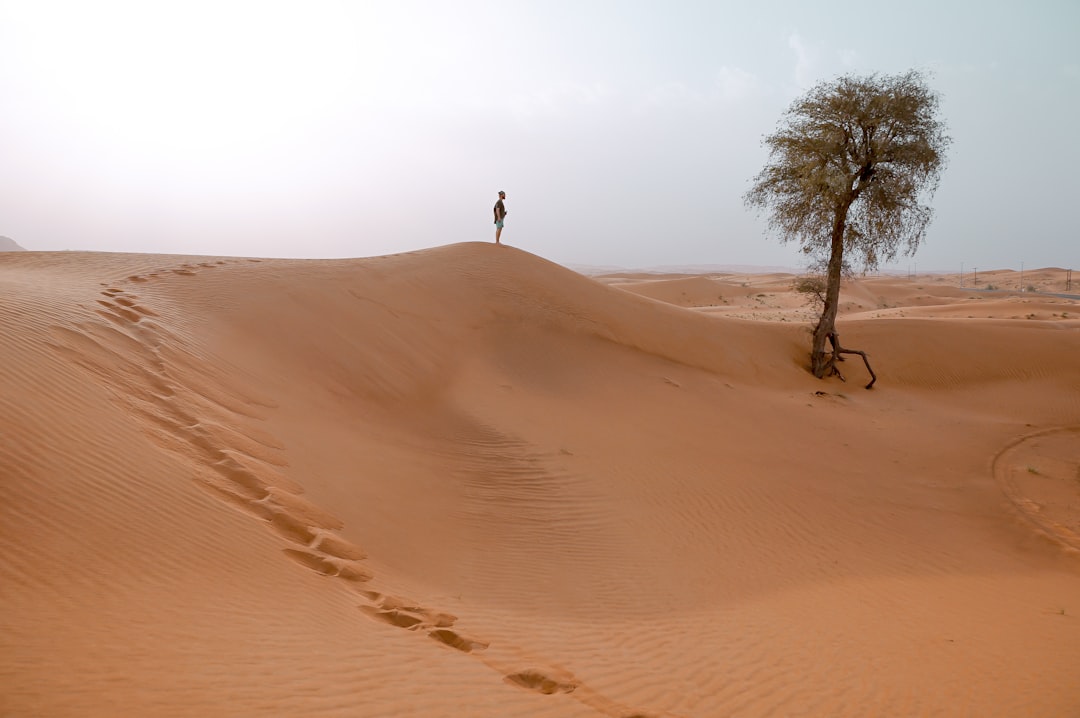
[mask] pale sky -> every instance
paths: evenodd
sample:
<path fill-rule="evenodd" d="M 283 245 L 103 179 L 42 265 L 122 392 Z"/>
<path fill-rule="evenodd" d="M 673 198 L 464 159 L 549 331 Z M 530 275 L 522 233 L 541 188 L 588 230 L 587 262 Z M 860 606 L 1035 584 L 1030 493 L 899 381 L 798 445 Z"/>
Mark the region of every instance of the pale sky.
<path fill-rule="evenodd" d="M 848 73 L 929 71 L 953 140 L 925 245 L 895 266 L 955 271 L 961 268 L 1080 267 L 1080 134 L 1080 1 L 964 2 L 917 0 L 901 3 L 568 1 L 214 2 L 0 0 L 0 233 L 29 249 L 306 257 L 374 256 L 461 241 L 493 239 L 492 208 L 498 189 L 507 191 L 506 242 L 561 263 L 633 267 L 698 264 L 802 265 L 798 249 L 764 233 L 764 222 L 743 206 L 742 196 L 767 158 L 761 143 L 793 99 L 817 82 Z"/>

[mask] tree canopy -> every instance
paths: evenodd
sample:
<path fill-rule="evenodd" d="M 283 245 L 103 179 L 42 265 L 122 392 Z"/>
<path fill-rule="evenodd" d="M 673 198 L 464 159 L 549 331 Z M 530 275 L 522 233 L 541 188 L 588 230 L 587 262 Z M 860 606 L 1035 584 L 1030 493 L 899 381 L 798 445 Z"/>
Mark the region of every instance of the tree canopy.
<path fill-rule="evenodd" d="M 921 72 L 915 71 L 895 75 L 845 76 L 819 84 L 795 101 L 782 117 L 777 130 L 763 140 L 769 151 L 769 160 L 744 198 L 749 206 L 768 213 L 769 228 L 779 234 L 782 242 L 798 241 L 803 252 L 827 265 L 825 306 L 815 331 L 811 362 L 816 376 L 834 373 L 838 354 L 834 326 L 842 271 L 852 260 L 871 270 L 901 252 L 913 254 L 922 240 L 934 212 L 929 204 L 938 185 L 950 139 L 939 115 L 939 97 L 927 85 Z M 825 340 L 833 340 L 833 356 L 825 357 Z"/>

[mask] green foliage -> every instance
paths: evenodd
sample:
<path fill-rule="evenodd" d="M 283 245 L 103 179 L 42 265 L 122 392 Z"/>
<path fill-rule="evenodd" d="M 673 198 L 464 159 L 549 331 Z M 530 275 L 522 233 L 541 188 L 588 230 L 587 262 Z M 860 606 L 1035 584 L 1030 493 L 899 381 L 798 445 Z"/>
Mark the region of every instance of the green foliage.
<path fill-rule="evenodd" d="M 950 141 L 938 116 L 939 97 L 928 88 L 921 73 L 913 71 L 893 76 L 847 76 L 819 84 L 793 103 L 782 118 L 776 132 L 764 139 L 771 157 L 744 198 L 749 206 L 769 213 L 769 228 L 779 233 L 782 241 L 799 241 L 803 252 L 812 256 L 830 255 L 834 230 L 841 228 L 845 252 L 869 270 L 895 258 L 899 251 L 914 252 L 923 237 L 933 212 L 928 203 L 936 190 L 945 161 L 944 153 Z"/>
<path fill-rule="evenodd" d="M 815 274 L 798 277 L 794 280 L 792 286 L 795 291 L 805 296 L 810 304 L 816 306 L 824 305 L 824 300 L 826 288 L 826 280 L 824 276 L 820 274 Z"/>
<path fill-rule="evenodd" d="M 839 373 L 835 365 L 840 351 L 835 330 L 841 278 L 853 258 L 869 270 L 895 258 L 900 251 L 915 252 L 933 215 L 929 202 L 935 191 L 945 162 L 944 153 L 950 141 L 938 116 L 938 96 L 929 89 L 919 71 L 892 76 L 845 76 L 816 86 L 794 102 L 781 119 L 777 131 L 764 139 L 770 158 L 744 198 L 747 205 L 768 214 L 770 229 L 779 233 L 782 241 L 798 241 L 804 253 L 825 266 L 826 289 L 822 298 L 822 312 L 814 328 L 810 368 L 818 378 Z M 834 347 L 831 356 L 826 353 L 827 340 Z"/>
<path fill-rule="evenodd" d="M 825 285 L 825 280 L 823 276 L 817 275 L 811 276 L 804 276 L 796 278 L 793 283 L 793 288 L 796 292 L 806 294 L 824 293 Z"/>

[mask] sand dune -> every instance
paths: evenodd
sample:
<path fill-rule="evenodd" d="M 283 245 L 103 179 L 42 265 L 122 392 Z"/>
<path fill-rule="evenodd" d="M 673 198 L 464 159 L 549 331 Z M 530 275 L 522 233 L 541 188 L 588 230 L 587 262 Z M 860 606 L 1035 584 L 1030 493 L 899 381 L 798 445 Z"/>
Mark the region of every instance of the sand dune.
<path fill-rule="evenodd" d="M 19 246 L 15 241 L 8 237 L 0 236 L 0 252 L 15 251 L 25 251 L 23 247 Z"/>
<path fill-rule="evenodd" d="M 881 379 L 868 393 L 862 365 L 846 362 L 848 382 L 815 380 L 805 372 L 807 310 L 785 275 L 615 276 L 590 279 L 517 249 L 474 243 L 361 260 L 318 261 L 28 252 L 0 256 L 0 527 L 0 715 L 653 716 L 1080 715 L 1080 308 L 1075 300 L 1029 293 L 973 292 L 947 281 L 867 277 L 846 287 L 840 328 L 846 344 L 868 350 Z M 1051 287 L 1057 275 L 1048 270 L 1031 280 Z"/>

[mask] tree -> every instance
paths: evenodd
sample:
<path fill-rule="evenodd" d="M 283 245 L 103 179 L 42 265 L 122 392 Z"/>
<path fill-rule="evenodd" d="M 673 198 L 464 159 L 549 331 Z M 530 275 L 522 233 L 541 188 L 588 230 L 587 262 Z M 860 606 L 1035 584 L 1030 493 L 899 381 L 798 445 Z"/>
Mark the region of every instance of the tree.
<path fill-rule="evenodd" d="M 779 122 L 777 131 L 763 140 L 770 152 L 769 160 L 744 198 L 747 206 L 769 213 L 769 228 L 780 233 L 782 242 L 799 241 L 803 252 L 826 266 L 823 310 L 812 334 L 811 370 L 818 378 L 841 374 L 835 365 L 843 353 L 860 354 L 870 369 L 864 352 L 842 348 L 835 327 L 841 277 L 853 259 L 869 270 L 895 258 L 898 253 L 914 254 L 934 213 L 928 203 L 935 192 L 945 163 L 944 153 L 951 141 L 938 114 L 939 97 L 928 88 L 922 73 L 913 71 L 898 75 L 847 76 L 818 84 L 790 106 Z"/>

